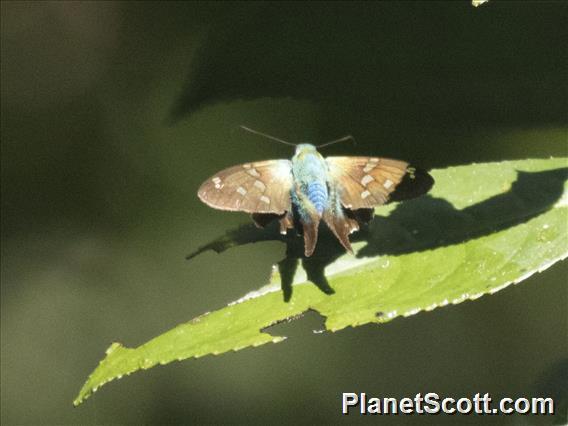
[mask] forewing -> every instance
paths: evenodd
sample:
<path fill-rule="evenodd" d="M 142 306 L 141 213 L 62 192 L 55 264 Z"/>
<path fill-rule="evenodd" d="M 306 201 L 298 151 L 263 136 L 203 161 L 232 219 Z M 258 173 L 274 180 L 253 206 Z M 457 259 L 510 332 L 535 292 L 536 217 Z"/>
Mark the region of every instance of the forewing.
<path fill-rule="evenodd" d="M 407 172 L 408 163 L 403 161 L 373 157 L 330 157 L 326 158 L 329 167 L 330 175 L 337 186 L 341 203 L 344 207 L 352 210 L 372 207 L 384 204 L 389 200 L 389 196 L 401 181 Z"/>
<path fill-rule="evenodd" d="M 222 170 L 203 183 L 198 191 L 199 198 L 208 205 L 217 209 L 233 211 L 242 211 L 252 213 L 268 213 L 281 214 L 291 211 L 291 203 L 290 192 L 292 184 L 291 164 L 289 160 L 269 160 L 260 162 L 238 165 Z"/>

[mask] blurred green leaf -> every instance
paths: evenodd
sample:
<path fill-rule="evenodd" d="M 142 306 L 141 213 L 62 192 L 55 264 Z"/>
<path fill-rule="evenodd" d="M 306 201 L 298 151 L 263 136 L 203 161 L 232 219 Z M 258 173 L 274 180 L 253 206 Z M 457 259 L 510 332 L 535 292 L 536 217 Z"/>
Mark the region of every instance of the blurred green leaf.
<path fill-rule="evenodd" d="M 568 194 L 566 186 L 568 160 L 558 159 L 513 161 L 500 163 L 475 164 L 432 171 L 436 182 L 431 197 L 377 208 L 378 223 L 394 220 L 402 230 L 397 236 L 382 233 L 382 226 L 370 226 L 366 240 L 355 242 L 356 257 L 346 254 L 334 258 L 325 265 L 325 276 L 336 293 L 328 296 L 306 280 L 306 275 L 301 268 L 293 274 L 294 296 L 288 304 L 281 300 L 279 274 L 274 273 L 268 285 L 217 311 L 205 314 L 175 328 L 136 348 L 126 348 L 115 342 L 107 351 L 107 355 L 87 380 L 74 402 L 76 406 L 105 383 L 136 371 L 177 360 L 225 352 L 284 340 L 284 337 L 271 335 L 264 329 L 279 322 L 297 317 L 311 308 L 326 317 L 326 330 L 336 331 L 349 326 L 387 322 L 399 316 L 405 316 L 493 293 L 547 268 L 568 255 Z M 420 218 L 421 222 L 410 222 L 409 217 Z"/>
<path fill-rule="evenodd" d="M 492 2 L 475 9 L 465 2 L 412 2 L 410 9 L 407 2 L 385 1 L 381 2 L 359 2 L 356 7 L 347 2 L 287 2 L 285 9 L 266 2 L 236 2 L 224 18 L 204 40 L 187 72 L 187 82 L 171 111 L 171 118 L 174 122 L 189 116 L 205 106 L 239 100 L 285 97 L 311 101 L 332 110 L 339 109 L 345 116 L 364 117 L 371 111 L 388 111 L 390 119 L 432 127 L 445 126 L 449 122 L 474 118 L 476 123 L 515 123 L 522 127 L 534 122 L 565 123 L 565 84 L 565 65 L 550 50 L 559 45 L 558 28 L 564 28 L 565 14 L 552 2 L 539 2 L 538 6 L 531 6 L 529 2 Z M 318 32 L 305 31 L 317 22 Z M 503 66 L 514 71 L 503 75 Z M 496 104 L 488 103 L 488 99 L 495 99 Z"/>

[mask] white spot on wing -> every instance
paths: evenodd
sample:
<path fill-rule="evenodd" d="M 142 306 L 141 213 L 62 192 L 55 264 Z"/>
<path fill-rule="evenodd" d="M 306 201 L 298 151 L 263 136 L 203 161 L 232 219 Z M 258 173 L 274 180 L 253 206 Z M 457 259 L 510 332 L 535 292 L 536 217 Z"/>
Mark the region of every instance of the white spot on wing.
<path fill-rule="evenodd" d="M 361 183 L 364 187 L 365 186 L 369 183 L 375 180 L 374 179 L 372 176 L 371 176 L 367 174 L 361 179 Z"/>
<path fill-rule="evenodd" d="M 363 171 L 364 173 L 368 173 L 376 167 L 379 160 L 378 158 L 371 158 L 367 163 L 364 168 Z"/>
<path fill-rule="evenodd" d="M 265 202 L 263 203 L 269 204 L 270 202 L 270 198 L 266 196 L 265 197 L 264 195 L 260 197 L 260 201 Z"/>
<path fill-rule="evenodd" d="M 363 199 L 365 199 L 370 195 L 372 194 L 367 190 L 366 190 L 361 193 L 361 198 Z"/>
<path fill-rule="evenodd" d="M 251 168 L 247 170 L 247 172 L 248 174 L 254 177 L 259 177 L 260 175 L 256 169 L 255 168 Z"/>
<path fill-rule="evenodd" d="M 253 185 L 259 189 L 264 192 L 265 188 L 266 190 L 266 185 L 261 181 L 260 180 L 256 180 Z"/>
<path fill-rule="evenodd" d="M 383 183 L 384 188 L 388 189 L 392 187 L 394 183 L 394 182 L 389 179 L 387 179 L 384 183 L 384 185 Z"/>
<path fill-rule="evenodd" d="M 212 178 L 212 182 L 213 182 L 216 189 L 220 189 L 222 187 L 221 182 L 222 182 L 221 178 L 217 177 Z"/>
<path fill-rule="evenodd" d="M 247 194 L 247 190 L 241 186 L 240 186 L 236 189 L 236 193 L 237 192 L 243 196 L 245 196 Z"/>

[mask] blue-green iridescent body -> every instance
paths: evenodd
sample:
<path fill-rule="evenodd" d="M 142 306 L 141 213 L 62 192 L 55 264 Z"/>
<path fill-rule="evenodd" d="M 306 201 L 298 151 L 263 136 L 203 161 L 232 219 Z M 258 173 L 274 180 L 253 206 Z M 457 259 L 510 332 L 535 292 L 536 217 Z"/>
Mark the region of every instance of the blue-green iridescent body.
<path fill-rule="evenodd" d="M 324 157 L 319 153 L 314 145 L 304 143 L 297 146 L 295 154 L 292 158 L 292 167 L 293 185 L 291 189 L 291 200 L 296 209 L 304 229 L 307 253 L 311 253 L 317 240 L 318 228 L 321 218 L 327 223 L 335 233 L 337 225 L 347 223 L 340 201 L 339 189 L 329 172 L 329 166 Z M 354 229 L 354 225 L 350 224 L 349 232 Z"/>
<path fill-rule="evenodd" d="M 294 180 L 294 186 L 291 191 L 292 202 L 296 207 L 303 223 L 308 223 L 313 222 L 315 216 L 321 217 L 329 202 L 328 183 L 328 166 L 323 156 L 316 150 L 315 146 L 308 144 L 300 144 L 296 149 L 295 154 L 292 159 L 292 173 Z"/>

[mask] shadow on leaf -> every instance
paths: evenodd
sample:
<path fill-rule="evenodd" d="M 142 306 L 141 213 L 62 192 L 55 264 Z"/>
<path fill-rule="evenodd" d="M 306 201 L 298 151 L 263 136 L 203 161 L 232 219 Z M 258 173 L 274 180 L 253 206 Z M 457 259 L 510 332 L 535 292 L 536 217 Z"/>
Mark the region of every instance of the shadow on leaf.
<path fill-rule="evenodd" d="M 564 188 L 564 183 L 568 178 L 568 167 L 540 172 L 518 172 L 516 180 L 508 191 L 460 210 L 444 199 L 428 196 L 398 204 L 388 217 L 375 216 L 369 224 L 351 236 L 351 241 L 368 243 L 355 254 L 358 258 L 411 253 L 460 243 L 494 233 L 525 222 L 547 211 L 561 198 Z M 346 252 L 324 225 L 321 229 L 315 254 L 307 259 L 304 255 L 303 239 L 291 232 L 287 235 L 279 235 L 278 224 L 274 223 L 261 230 L 252 224 L 242 226 L 203 246 L 187 256 L 187 260 L 209 250 L 220 253 L 232 247 L 263 241 L 281 241 L 286 244 L 286 255 L 278 264 L 284 300 L 289 301 L 292 295 L 292 281 L 300 261 L 309 280 L 327 295 L 334 293 L 325 275 L 325 268 Z"/>

